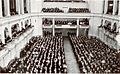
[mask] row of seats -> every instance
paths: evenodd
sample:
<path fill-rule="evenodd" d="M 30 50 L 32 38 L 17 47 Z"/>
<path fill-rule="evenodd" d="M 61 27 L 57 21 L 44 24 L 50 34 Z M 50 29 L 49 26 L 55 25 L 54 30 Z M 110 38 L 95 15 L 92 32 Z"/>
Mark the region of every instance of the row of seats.
<path fill-rule="evenodd" d="M 43 31 L 43 36 L 53 36 L 52 33 L 52 32 L 47 31 Z M 62 36 L 62 32 L 55 32 L 55 36 Z"/>
<path fill-rule="evenodd" d="M 67 12 L 72 13 L 90 13 L 89 9 L 87 8 L 69 8 L 69 11 Z"/>
<path fill-rule="evenodd" d="M 89 38 L 85 36 L 81 36 L 77 37 L 72 34 L 69 33 L 69 37 L 71 42 L 72 48 L 73 46 L 73 51 L 76 57 L 77 61 L 79 65 L 80 71 L 83 73 L 120 73 L 120 58 L 116 57 L 119 55 L 117 54 L 120 54 L 116 49 L 109 48 L 109 46 L 108 46 L 102 42 L 98 39 L 94 37 Z"/>
<path fill-rule="evenodd" d="M 56 7 L 57 8 L 43 8 L 42 11 L 43 12 L 56 13 L 64 13 L 64 11 Z"/>
<path fill-rule="evenodd" d="M 13 73 L 67 73 L 67 67 L 66 63 L 64 50 L 63 43 L 63 38 L 60 34 L 57 36 L 53 36 L 55 37 L 48 35 L 50 36 L 44 36 L 43 38 L 39 37 L 40 36 L 30 39 L 30 40 L 26 47 L 22 50 L 21 56 L 22 57 L 14 61 L 11 62 L 13 62 L 12 64 L 10 63 L 8 67 L 2 72 Z"/>
<path fill-rule="evenodd" d="M 44 0 L 44 2 L 84 2 L 86 1 L 80 0 Z"/>

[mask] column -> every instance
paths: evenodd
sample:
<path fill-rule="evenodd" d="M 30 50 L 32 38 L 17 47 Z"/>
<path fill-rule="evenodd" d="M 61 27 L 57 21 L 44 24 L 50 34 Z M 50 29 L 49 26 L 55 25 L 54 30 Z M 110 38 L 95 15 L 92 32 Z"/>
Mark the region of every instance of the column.
<path fill-rule="evenodd" d="M 104 37 L 105 33 L 104 35 L 105 31 L 102 27 L 101 35 L 102 33 L 101 37 L 102 41 L 104 41 Z M 103 19 L 103 27 L 105 25 L 105 21 L 107 20 Z"/>
<path fill-rule="evenodd" d="M 4 17 L 2 15 L 2 0 L 0 0 L 0 17 Z"/>
<path fill-rule="evenodd" d="M 43 33 L 42 22 L 42 18 L 40 16 L 39 19 L 40 23 L 38 23 L 40 27 L 40 29 L 41 35 L 40 33 L 41 37 L 43 37 Z"/>
<path fill-rule="evenodd" d="M 16 0 L 16 10 L 18 13 L 19 15 L 20 13 L 20 1 L 22 0 Z"/>
<path fill-rule="evenodd" d="M 18 22 L 19 26 L 19 32 L 20 30 L 21 32 L 22 28 L 21 22 Z"/>
<path fill-rule="evenodd" d="M 53 36 L 55 36 L 55 20 L 54 17 L 52 21 L 53 23 L 53 27 L 52 28 L 53 32 Z"/>
<path fill-rule="evenodd" d="M 117 10 L 117 0 L 113 0 L 113 14 L 114 16 Z"/>
<path fill-rule="evenodd" d="M 23 20 L 21 24 L 24 29 L 25 29 L 25 20 Z"/>
<path fill-rule="evenodd" d="M 120 0 L 119 2 L 119 6 L 118 11 L 118 15 L 120 15 Z"/>
<path fill-rule="evenodd" d="M 20 13 L 23 14 L 24 14 L 24 0 L 20 0 Z"/>
<path fill-rule="evenodd" d="M 9 0 L 4 0 L 4 4 L 5 10 L 4 9 L 5 13 L 5 16 L 10 16 L 10 5 Z"/>
<path fill-rule="evenodd" d="M 118 26 L 116 32 L 119 32 L 119 29 Z M 120 22 L 117 23 L 119 26 Z"/>
<path fill-rule="evenodd" d="M 79 35 L 79 27 L 80 29 L 79 24 L 79 19 L 77 19 L 77 38 Z"/>
<path fill-rule="evenodd" d="M 114 23 L 115 25 L 115 22 L 111 22 L 111 28 L 112 30 Z"/>
<path fill-rule="evenodd" d="M 8 30 L 10 38 L 12 39 L 12 29 L 11 28 L 12 24 L 9 24 Z"/>
<path fill-rule="evenodd" d="M 84 35 L 87 36 L 87 28 L 85 28 L 84 31 Z"/>
<path fill-rule="evenodd" d="M 106 14 L 108 9 L 108 0 L 105 0 L 105 5 L 104 14 Z"/>
<path fill-rule="evenodd" d="M 103 31 L 105 31 L 102 27 L 101 34 L 101 40 L 104 41 L 105 33 L 104 35 L 105 32 Z M 103 19 L 103 27 L 105 24 L 105 19 Z"/>
<path fill-rule="evenodd" d="M 28 25 L 30 25 L 30 19 L 28 19 Z"/>
<path fill-rule="evenodd" d="M 1 28 L 1 39 L 3 44 L 5 44 L 5 37 L 4 32 L 4 28 Z"/>

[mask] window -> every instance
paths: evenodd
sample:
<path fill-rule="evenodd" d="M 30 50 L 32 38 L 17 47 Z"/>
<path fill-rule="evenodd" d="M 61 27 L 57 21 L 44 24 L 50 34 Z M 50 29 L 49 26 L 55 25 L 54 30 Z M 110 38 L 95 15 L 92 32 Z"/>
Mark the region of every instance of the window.
<path fill-rule="evenodd" d="M 113 11 L 113 0 L 108 0 L 108 7 L 107 14 L 108 14 L 112 15 Z"/>

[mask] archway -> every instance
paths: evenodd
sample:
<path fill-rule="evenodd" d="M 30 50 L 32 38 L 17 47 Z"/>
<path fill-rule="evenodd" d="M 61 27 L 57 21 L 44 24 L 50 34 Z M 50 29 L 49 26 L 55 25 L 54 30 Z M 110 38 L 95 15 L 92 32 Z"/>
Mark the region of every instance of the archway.
<path fill-rule="evenodd" d="M 104 29 L 108 31 L 112 30 L 111 29 L 111 22 L 106 20 L 105 22 Z"/>

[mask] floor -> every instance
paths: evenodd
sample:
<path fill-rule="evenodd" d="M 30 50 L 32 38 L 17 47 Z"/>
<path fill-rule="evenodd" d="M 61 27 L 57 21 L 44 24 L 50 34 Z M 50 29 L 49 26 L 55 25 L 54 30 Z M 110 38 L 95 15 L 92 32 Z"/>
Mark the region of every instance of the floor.
<path fill-rule="evenodd" d="M 69 40 L 66 36 L 64 39 L 64 48 L 66 60 L 67 65 L 68 69 L 67 67 L 68 70 L 68 73 L 80 73 L 80 71 L 75 57 Z"/>

